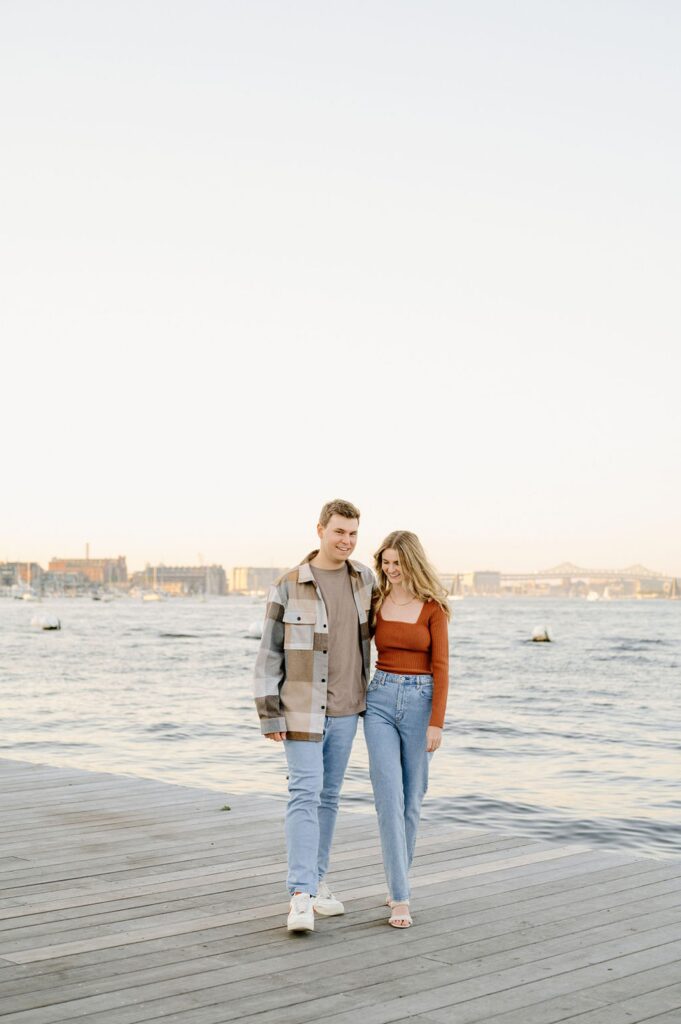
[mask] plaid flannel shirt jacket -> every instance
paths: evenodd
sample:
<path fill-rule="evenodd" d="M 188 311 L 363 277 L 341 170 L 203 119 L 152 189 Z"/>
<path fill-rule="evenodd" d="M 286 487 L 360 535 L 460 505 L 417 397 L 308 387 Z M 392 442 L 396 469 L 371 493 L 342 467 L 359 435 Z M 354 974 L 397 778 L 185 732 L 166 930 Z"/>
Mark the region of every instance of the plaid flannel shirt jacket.
<path fill-rule="evenodd" d="M 329 626 L 326 607 L 309 563 L 319 553 L 315 550 L 299 565 L 282 575 L 270 588 L 262 637 L 255 670 L 254 696 L 263 734 L 286 731 L 288 740 L 322 741 L 327 700 Z M 370 679 L 370 648 L 369 615 L 374 579 L 372 571 L 362 564 L 348 560 L 347 565 L 358 615 L 358 636 L 362 650 L 365 684 Z"/>

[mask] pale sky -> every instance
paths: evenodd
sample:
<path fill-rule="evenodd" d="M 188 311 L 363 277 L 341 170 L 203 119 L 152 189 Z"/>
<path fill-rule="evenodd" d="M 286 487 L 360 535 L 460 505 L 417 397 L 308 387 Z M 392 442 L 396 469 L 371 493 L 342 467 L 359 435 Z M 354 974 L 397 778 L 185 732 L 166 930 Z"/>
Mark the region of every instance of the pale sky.
<path fill-rule="evenodd" d="M 53 555 L 126 555 L 132 570 L 147 562 L 288 565 L 312 548 L 318 508 L 331 496 L 348 497 L 363 510 L 358 556 L 367 559 L 389 529 L 414 529 L 441 570 L 544 568 L 566 559 L 588 566 L 621 567 L 636 562 L 681 575 L 680 147 L 679 133 L 681 5 L 674 0 L 531 0 L 276 2 L 2 0 L 0 4 L 0 245 L 3 445 L 0 558 L 46 561 Z"/>

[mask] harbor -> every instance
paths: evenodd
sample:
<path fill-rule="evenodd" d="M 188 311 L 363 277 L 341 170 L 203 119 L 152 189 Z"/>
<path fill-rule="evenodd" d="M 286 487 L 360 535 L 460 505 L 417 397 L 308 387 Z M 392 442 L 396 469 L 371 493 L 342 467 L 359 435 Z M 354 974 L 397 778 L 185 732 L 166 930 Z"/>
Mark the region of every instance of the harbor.
<path fill-rule="evenodd" d="M 272 798 L 219 794 L 214 791 L 118 775 L 4 760 L 0 762 L 2 826 L 0 919 L 0 1013 L 5 1024 L 52 1024 L 83 1019 L 92 1024 L 134 1024 L 152 1019 L 171 1024 L 209 1024 L 253 1018 L 261 1024 L 331 1020 L 336 1024 L 385 1024 L 389 1022 L 539 1024 L 568 1020 L 578 1024 L 675 1024 L 681 1012 L 681 858 L 663 860 L 590 848 L 585 844 L 550 844 L 476 828 L 426 825 L 421 833 L 414 868 L 414 927 L 401 933 L 386 926 L 385 887 L 373 815 L 341 813 L 330 879 L 347 906 L 344 917 L 318 921 L 313 935 L 291 936 L 285 930 L 283 802 Z"/>

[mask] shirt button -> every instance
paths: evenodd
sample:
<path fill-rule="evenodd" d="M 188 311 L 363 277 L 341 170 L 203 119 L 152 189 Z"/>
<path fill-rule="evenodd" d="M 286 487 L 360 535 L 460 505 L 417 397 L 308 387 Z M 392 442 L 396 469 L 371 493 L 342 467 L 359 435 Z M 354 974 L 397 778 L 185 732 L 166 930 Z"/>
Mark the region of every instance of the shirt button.
<path fill-rule="evenodd" d="M 323 705 L 321 707 L 322 710 L 325 710 L 325 707 L 327 706 Z"/>
<path fill-rule="evenodd" d="M 300 617 L 299 617 L 297 617 L 297 621 L 299 621 L 300 623 L 301 619 Z"/>
<path fill-rule="evenodd" d="M 327 654 L 327 650 L 323 650 L 323 652 L 322 653 L 326 655 Z"/>
<path fill-rule="evenodd" d="M 323 626 L 324 630 L 325 628 L 326 630 L 327 626 L 325 623 Z"/>
<path fill-rule="evenodd" d="M 321 682 L 325 683 L 327 681 L 325 680 L 327 679 L 323 678 L 322 677 Z"/>

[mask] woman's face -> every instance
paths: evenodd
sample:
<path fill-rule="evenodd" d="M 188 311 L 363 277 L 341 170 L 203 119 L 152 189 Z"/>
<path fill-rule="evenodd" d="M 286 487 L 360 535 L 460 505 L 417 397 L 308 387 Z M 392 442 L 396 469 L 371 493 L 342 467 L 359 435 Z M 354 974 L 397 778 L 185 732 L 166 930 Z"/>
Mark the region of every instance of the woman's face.
<path fill-rule="evenodd" d="M 389 548 L 384 550 L 381 559 L 381 563 L 382 571 L 393 586 L 397 585 L 403 582 L 398 552 L 393 549 Z"/>

